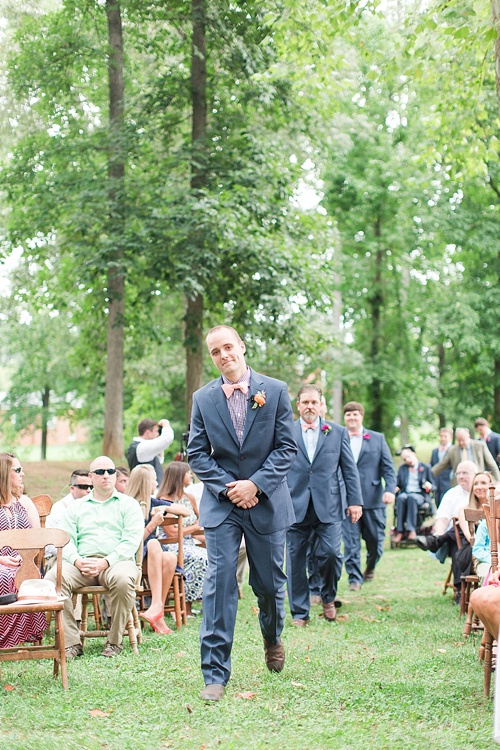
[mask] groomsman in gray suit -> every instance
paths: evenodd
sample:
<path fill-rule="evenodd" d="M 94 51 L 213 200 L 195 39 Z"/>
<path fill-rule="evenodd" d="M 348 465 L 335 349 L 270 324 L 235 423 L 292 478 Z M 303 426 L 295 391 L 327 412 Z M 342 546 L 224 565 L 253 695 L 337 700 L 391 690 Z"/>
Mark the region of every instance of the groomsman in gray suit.
<path fill-rule="evenodd" d="M 266 667 L 272 672 L 281 672 L 286 655 L 280 638 L 284 622 L 284 593 L 286 578 L 283 569 L 286 530 L 295 520 L 286 475 L 297 453 L 293 430 L 293 417 L 286 383 L 256 373 L 247 366 L 245 359 L 246 346 L 234 328 L 218 325 L 209 332 L 206 341 L 211 359 L 222 375 L 194 393 L 188 452 L 190 466 L 204 485 L 200 506 L 200 523 L 204 526 L 209 566 L 203 591 L 203 619 L 201 627 L 201 664 L 205 685 L 201 698 L 210 701 L 220 700 L 230 676 L 232 646 L 238 599 L 236 572 L 241 539 L 244 533 L 250 569 L 249 582 L 258 598 L 260 627 L 263 636 Z"/>
<path fill-rule="evenodd" d="M 295 424 L 295 437 L 299 450 L 288 474 L 288 480 L 297 522 L 287 531 L 287 558 L 288 592 L 293 626 L 304 626 L 308 623 L 310 606 L 309 585 L 306 569 L 306 561 L 311 532 L 315 531 L 314 558 L 321 581 L 321 599 L 325 621 L 336 620 L 335 594 L 342 569 L 342 556 L 340 552 L 342 519 L 347 515 L 351 523 L 356 523 L 362 515 L 361 489 L 357 467 L 350 447 L 348 432 L 344 427 L 320 418 L 322 391 L 317 385 L 305 385 L 298 391 L 297 406 L 300 417 Z M 339 478 L 339 468 L 344 478 L 346 500 L 342 495 Z"/>

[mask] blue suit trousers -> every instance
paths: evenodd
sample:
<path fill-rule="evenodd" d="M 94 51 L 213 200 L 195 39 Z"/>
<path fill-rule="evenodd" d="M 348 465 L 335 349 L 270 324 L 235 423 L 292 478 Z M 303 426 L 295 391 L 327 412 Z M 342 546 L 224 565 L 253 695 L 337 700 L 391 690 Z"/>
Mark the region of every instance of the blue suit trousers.
<path fill-rule="evenodd" d="M 246 510 L 235 507 L 223 523 L 216 527 L 204 529 L 208 558 L 208 570 L 205 578 L 203 594 L 203 617 L 200 631 L 201 663 L 205 684 L 227 684 L 231 670 L 231 654 L 238 603 L 238 591 L 236 575 L 239 547 L 244 533 L 250 571 L 249 582 L 258 600 L 260 628 L 264 639 L 272 643 L 277 643 L 283 628 L 285 614 L 284 605 L 286 576 L 283 570 L 284 557 L 285 529 L 267 534 L 258 534 L 251 521 L 252 509 Z"/>
<path fill-rule="evenodd" d="M 349 583 L 363 583 L 363 574 L 361 568 L 361 537 L 365 541 L 367 553 L 366 566 L 367 570 L 373 570 L 383 553 L 385 539 L 386 517 L 386 507 L 381 508 L 363 509 L 363 515 L 356 524 L 352 524 L 349 516 L 342 521 L 342 536 L 344 543 L 344 558 L 346 570 L 348 574 Z"/>

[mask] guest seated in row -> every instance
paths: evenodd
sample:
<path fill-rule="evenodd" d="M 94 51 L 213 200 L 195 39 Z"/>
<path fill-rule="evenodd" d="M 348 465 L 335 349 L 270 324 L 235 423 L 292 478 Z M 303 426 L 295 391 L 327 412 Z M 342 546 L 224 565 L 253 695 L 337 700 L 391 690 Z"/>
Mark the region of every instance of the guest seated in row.
<path fill-rule="evenodd" d="M 195 499 L 186 489 L 190 486 L 192 479 L 190 468 L 188 464 L 180 461 L 173 461 L 167 465 L 162 482 L 157 494 L 159 499 L 172 501 L 185 506 L 189 511 L 189 515 L 183 519 L 183 544 L 186 600 L 189 605 L 194 601 L 202 598 L 203 585 L 208 565 L 206 549 L 195 542 L 194 534 L 201 531 L 198 521 L 199 514 Z M 167 543 L 165 549 L 177 554 L 178 545 L 175 541 L 178 533 L 175 526 L 166 527 Z"/>
<path fill-rule="evenodd" d="M 167 512 L 187 517 L 191 513 L 184 505 L 166 500 L 160 500 L 152 496 L 156 490 L 156 474 L 153 466 L 146 464 L 136 466 L 132 471 L 127 490 L 127 494 L 136 499 L 142 507 L 145 520 L 143 558 L 147 565 L 147 575 L 151 592 L 151 603 L 146 611 L 139 613 L 139 617 L 150 624 L 154 631 L 167 636 L 173 632 L 166 624 L 164 618 L 164 606 L 177 565 L 177 555 L 173 552 L 164 550 L 157 536 L 158 528 L 164 521 Z"/>
<path fill-rule="evenodd" d="M 477 467 L 472 461 L 462 461 L 457 468 L 456 477 L 458 484 L 450 489 L 444 496 L 435 516 L 435 522 L 431 532 L 428 536 L 420 535 L 416 536 L 416 543 L 422 549 L 434 553 L 439 561 L 444 563 L 447 555 L 452 557 L 453 583 L 456 593 L 454 600 L 456 604 L 460 604 L 460 592 L 462 571 L 458 559 L 458 550 L 453 523 L 453 518 L 458 518 L 460 510 L 468 504 L 474 476 L 478 473 Z"/>
<path fill-rule="evenodd" d="M 408 540 L 415 540 L 417 536 L 417 521 L 418 509 L 426 502 L 430 500 L 430 492 L 435 489 L 430 466 L 419 461 L 412 447 L 406 445 L 401 452 L 402 465 L 398 469 L 395 505 L 396 511 L 396 534 L 393 538 L 394 542 L 398 543 L 402 541 L 405 535 Z"/>
<path fill-rule="evenodd" d="M 461 532 L 469 544 L 471 540 L 469 525 L 465 518 L 465 508 L 477 510 L 481 509 L 484 503 L 488 503 L 488 490 L 490 485 L 496 483 L 490 472 L 479 472 L 474 476 L 469 498 L 469 502 L 467 506 L 461 508 L 457 516 Z"/>
<path fill-rule="evenodd" d="M 498 570 L 491 574 L 487 585 L 481 587 L 472 592 L 470 599 L 470 603 L 474 612 L 479 618 L 486 629 L 495 640 L 499 638 L 500 620 L 500 572 Z"/>
<path fill-rule="evenodd" d="M 64 604 L 63 617 L 67 657 L 74 658 L 83 654 L 78 627 L 73 613 L 72 592 L 79 587 L 100 584 L 109 589 L 109 599 L 112 612 L 112 622 L 107 641 L 101 656 L 112 658 L 121 652 L 123 634 L 129 616 L 135 603 L 135 587 L 137 575 L 136 554 L 143 537 L 144 529 L 144 520 L 139 504 L 129 496 L 115 491 L 116 469 L 111 459 L 102 455 L 91 462 L 89 474 L 92 480 L 93 490 L 86 496 L 72 502 L 60 526 L 70 535 L 70 541 L 63 549 L 62 592 L 67 597 Z M 46 577 L 55 581 L 56 572 L 53 567 Z"/>
<path fill-rule="evenodd" d="M 40 523 L 38 513 L 30 498 L 23 494 L 23 471 L 19 461 L 13 453 L 0 453 L 0 531 L 15 529 L 40 528 Z M 42 612 L 0 615 L 0 648 L 10 648 L 25 642 L 33 642 L 40 639 L 46 627 L 46 615 Z M 0 549 L 0 595 L 16 593 L 15 578 L 22 559 L 18 552 L 7 546 Z"/>
<path fill-rule="evenodd" d="M 488 574 L 491 564 L 491 554 L 489 533 L 485 518 L 478 524 L 472 550 L 472 558 L 476 575 L 479 577 L 482 585 Z"/>

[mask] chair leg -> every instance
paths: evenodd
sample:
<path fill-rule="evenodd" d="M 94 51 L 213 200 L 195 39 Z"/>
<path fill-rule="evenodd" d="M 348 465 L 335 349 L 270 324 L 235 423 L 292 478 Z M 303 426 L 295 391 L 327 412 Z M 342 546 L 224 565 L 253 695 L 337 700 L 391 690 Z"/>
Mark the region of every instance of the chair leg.
<path fill-rule="evenodd" d="M 461 579 L 460 594 L 460 615 L 462 616 L 466 614 L 468 610 L 467 611 L 468 603 L 468 597 L 470 594 L 470 583 L 466 582 L 464 575 Z"/>
<path fill-rule="evenodd" d="M 132 650 L 135 655 L 139 655 L 137 644 L 137 633 L 135 628 L 133 615 L 131 611 L 127 623 L 127 630 L 130 643 Z"/>
<path fill-rule="evenodd" d="M 473 608 L 471 603 L 469 602 L 468 606 L 468 610 L 467 617 L 463 630 L 463 637 L 468 637 L 471 631 L 474 617 L 474 613 Z"/>
<path fill-rule="evenodd" d="M 68 690 L 68 683 L 67 668 L 65 646 L 65 639 L 62 615 L 62 611 L 57 611 L 54 618 L 55 622 L 55 638 L 56 648 L 58 648 L 60 653 L 60 660 L 54 660 L 54 676 L 57 676 L 59 664 L 60 662 L 61 671 L 62 685 L 64 690 Z"/>
<path fill-rule="evenodd" d="M 484 695 L 489 698 L 491 683 L 492 661 L 492 646 L 493 640 L 490 635 L 486 630 L 485 633 L 488 636 L 482 639 L 485 641 L 484 646 Z"/>
<path fill-rule="evenodd" d="M 82 609 L 80 633 L 81 643 L 83 650 L 85 647 L 85 636 L 82 634 L 87 632 L 88 612 L 88 594 L 84 593 L 82 596 L 82 604 L 81 602 Z"/>
<path fill-rule="evenodd" d="M 447 589 L 451 587 L 452 589 L 453 585 L 451 584 L 452 572 L 452 568 L 450 565 L 450 569 L 449 571 L 446 579 L 444 585 L 443 592 L 442 592 L 444 596 L 447 592 Z"/>
<path fill-rule="evenodd" d="M 142 644 L 143 641 L 141 625 L 138 615 L 137 609 L 135 603 L 132 609 L 132 613 L 135 631 L 136 631 L 137 639 L 138 644 Z"/>

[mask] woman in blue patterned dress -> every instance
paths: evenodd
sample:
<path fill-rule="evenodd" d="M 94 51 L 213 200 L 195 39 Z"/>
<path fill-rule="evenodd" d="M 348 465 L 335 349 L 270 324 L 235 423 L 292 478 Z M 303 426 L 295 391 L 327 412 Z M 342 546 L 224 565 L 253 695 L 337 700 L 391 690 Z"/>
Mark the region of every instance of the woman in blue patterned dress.
<path fill-rule="evenodd" d="M 202 598 L 203 585 L 208 565 L 206 549 L 196 543 L 193 534 L 201 530 L 198 521 L 199 514 L 195 498 L 185 490 L 191 484 L 192 478 L 191 472 L 188 464 L 180 461 L 172 461 L 165 469 L 163 480 L 157 494 L 158 498 L 175 502 L 183 505 L 190 510 L 190 515 L 183 519 L 183 541 L 186 601 L 189 603 Z M 167 538 L 172 540 L 177 539 L 177 526 L 166 527 Z M 176 552 L 178 545 L 172 541 L 164 548 Z"/>
<path fill-rule="evenodd" d="M 38 513 L 33 503 L 23 492 L 23 471 L 18 459 L 11 453 L 0 453 L 0 532 L 11 529 L 40 528 L 40 523 Z M 0 648 L 9 648 L 25 642 L 32 642 L 40 639 L 46 627 L 46 618 L 44 612 L 0 615 Z M 23 560 L 18 552 L 9 547 L 2 547 L 0 551 L 0 595 L 17 592 L 15 581 L 16 573 Z"/>

